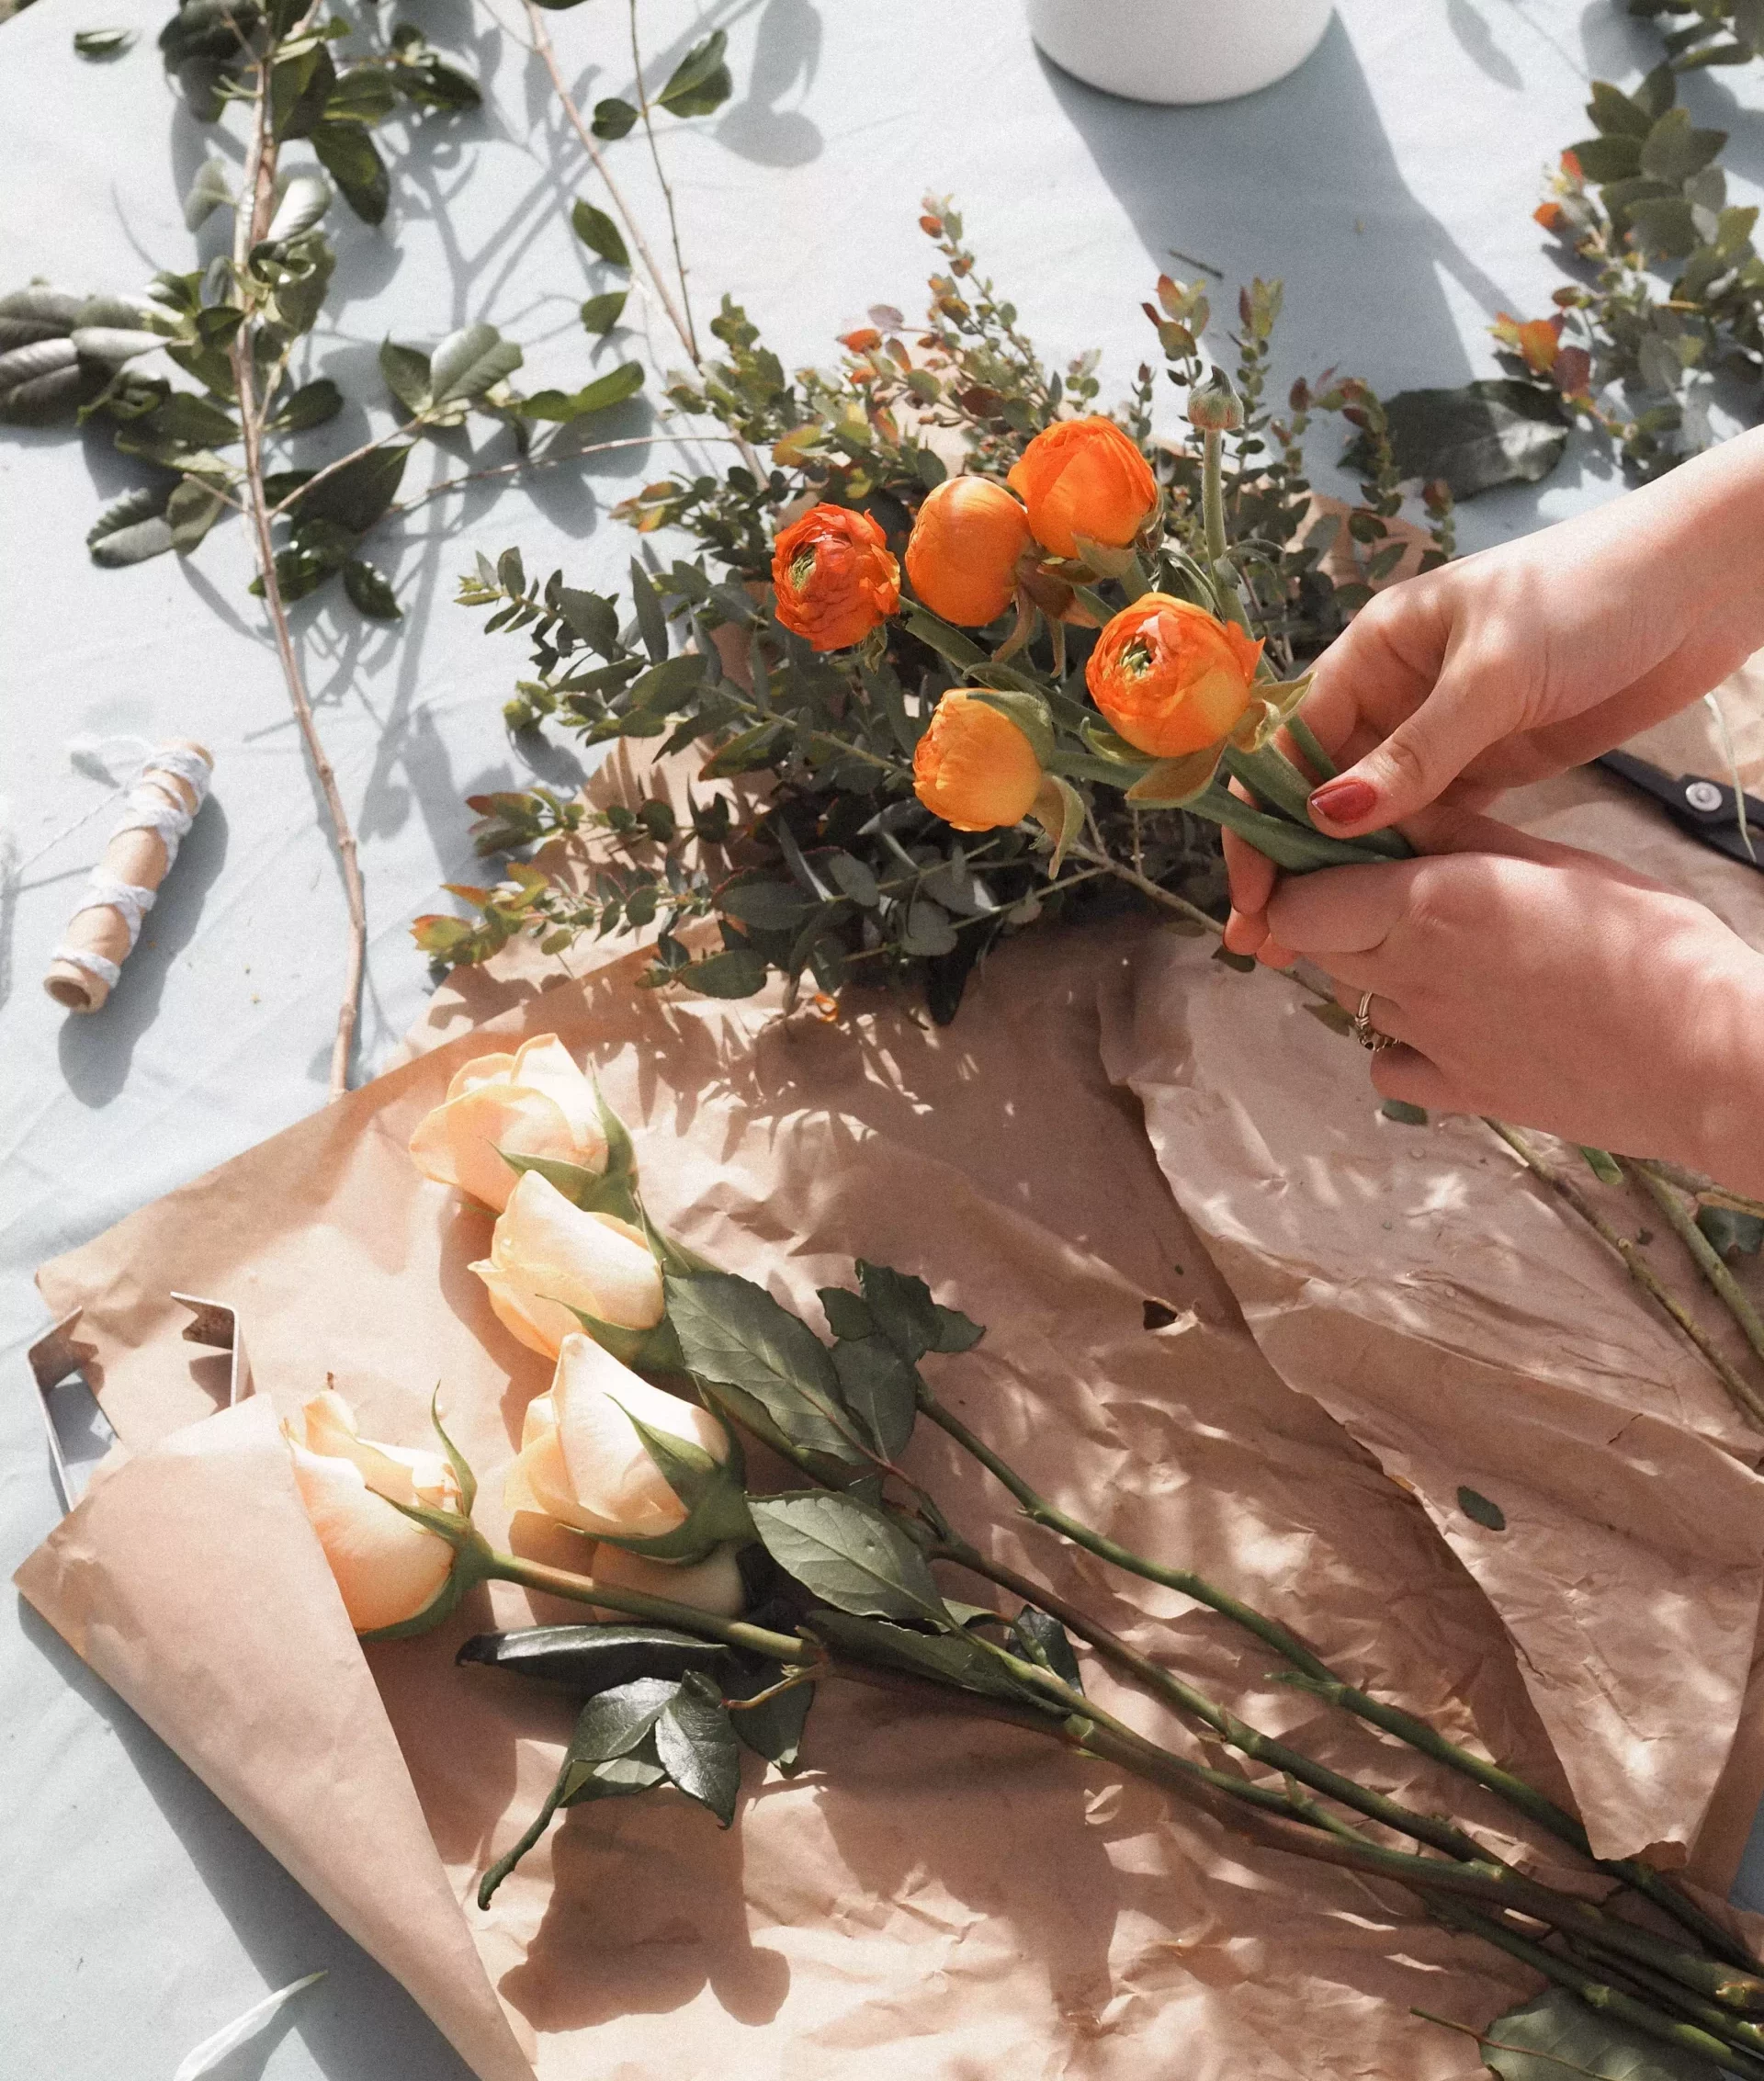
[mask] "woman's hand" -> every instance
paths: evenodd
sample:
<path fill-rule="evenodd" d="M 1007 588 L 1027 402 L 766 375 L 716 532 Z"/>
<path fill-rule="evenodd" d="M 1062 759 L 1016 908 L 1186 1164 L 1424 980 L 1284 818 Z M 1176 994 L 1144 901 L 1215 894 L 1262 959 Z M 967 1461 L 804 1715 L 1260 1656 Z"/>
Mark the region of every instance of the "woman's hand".
<path fill-rule="evenodd" d="M 1317 826 L 1343 837 L 1402 823 L 1438 800 L 1484 809 L 1500 790 L 1582 763 L 1705 694 L 1764 642 L 1764 568 L 1756 548 L 1764 532 L 1764 428 L 1721 446 L 1655 483 L 1597 510 L 1395 586 L 1377 595 L 1320 661 L 1302 717 L 1343 772 L 1310 797 Z M 1275 870 L 1244 843 L 1227 841 L 1234 912 L 1227 942 L 1237 952 L 1260 952 Z"/>
<path fill-rule="evenodd" d="M 1764 960 L 1702 905 L 1597 855 L 1536 840 L 1476 815 L 1439 810 L 1418 831 L 1434 850 L 1415 861 L 1334 869 L 1283 880 L 1269 907 L 1272 933 L 1329 974 L 1349 1010 L 1371 992 L 1370 1024 L 1399 1044 L 1372 1057 L 1372 1079 L 1381 1094 L 1439 1111 L 1490 1114 L 1597 1147 L 1680 1160 L 1747 1192 L 1764 1188 Z"/>

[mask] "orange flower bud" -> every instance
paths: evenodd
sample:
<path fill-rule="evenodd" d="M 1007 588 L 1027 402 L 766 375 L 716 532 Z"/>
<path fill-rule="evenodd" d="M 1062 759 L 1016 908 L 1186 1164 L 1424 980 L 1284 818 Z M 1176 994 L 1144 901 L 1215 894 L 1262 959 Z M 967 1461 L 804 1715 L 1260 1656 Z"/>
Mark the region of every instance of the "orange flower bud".
<path fill-rule="evenodd" d="M 898 608 L 899 565 L 887 548 L 883 530 L 867 514 L 822 503 L 815 506 L 777 537 L 773 564 L 778 621 L 822 652 L 855 645 Z"/>
<path fill-rule="evenodd" d="M 1204 749 L 1227 736 L 1248 708 L 1262 644 L 1187 600 L 1153 593 L 1143 595 L 1109 622 L 1102 630 L 1087 666 L 1087 686 L 1108 724 L 1126 741 L 1153 758 L 1173 758 Z"/>
<path fill-rule="evenodd" d="M 964 627 L 980 627 L 996 619 L 1009 605 L 1015 591 L 1017 561 L 1032 542 L 1029 521 L 1022 504 L 999 484 L 983 477 L 967 476 L 947 480 L 931 492 L 922 505 L 906 552 L 906 571 L 920 599 L 944 620 Z"/>
<path fill-rule="evenodd" d="M 915 792 L 922 804 L 959 831 L 978 831 L 1014 825 L 1026 816 L 1044 782 L 1041 766 L 1025 733 L 1005 715 L 968 693 L 954 690 L 944 694 L 914 753 Z"/>
<path fill-rule="evenodd" d="M 1077 537 L 1080 536 L 1110 549 L 1124 548 L 1135 539 L 1158 503 L 1159 492 L 1153 475 L 1136 446 L 1120 427 L 1103 416 L 1058 423 L 1035 435 L 1008 477 L 1009 485 L 1023 498 L 1035 538 L 1057 557 L 1074 558 L 1080 554 Z"/>

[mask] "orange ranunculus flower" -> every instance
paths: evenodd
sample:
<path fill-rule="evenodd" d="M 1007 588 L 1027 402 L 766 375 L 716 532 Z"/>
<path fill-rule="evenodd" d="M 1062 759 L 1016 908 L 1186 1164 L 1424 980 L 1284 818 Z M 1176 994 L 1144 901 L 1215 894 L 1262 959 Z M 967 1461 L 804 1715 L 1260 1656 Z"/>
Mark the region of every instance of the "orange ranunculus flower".
<path fill-rule="evenodd" d="M 1023 506 L 999 483 L 976 475 L 950 479 L 933 489 L 921 506 L 906 552 L 906 571 L 920 599 L 943 619 L 962 627 L 981 627 L 1001 616 L 1015 593 L 1017 562 L 1033 540 Z"/>
<path fill-rule="evenodd" d="M 1157 505 L 1159 493 L 1150 469 L 1136 446 L 1118 425 L 1103 416 L 1057 423 L 1035 436 L 1009 474 L 1008 482 L 1024 500 L 1033 534 L 1045 549 L 1062 558 L 1078 558 L 1080 535 L 1107 548 L 1122 549 L 1134 540 Z"/>
<path fill-rule="evenodd" d="M 978 831 L 1014 825 L 1027 815 L 1044 782 L 1041 765 L 1025 733 L 1003 713 L 968 694 L 955 689 L 943 695 L 914 752 L 915 792 L 922 804 L 958 831 Z"/>
<path fill-rule="evenodd" d="M 1248 709 L 1262 644 L 1189 601 L 1151 592 L 1110 619 L 1102 632 L 1086 669 L 1087 686 L 1104 718 L 1120 737 L 1153 758 L 1173 758 L 1202 750 L 1224 739 Z"/>
<path fill-rule="evenodd" d="M 898 608 L 899 568 L 877 523 L 866 514 L 820 503 L 782 532 L 776 539 L 773 566 L 778 620 L 820 652 L 854 646 Z"/>

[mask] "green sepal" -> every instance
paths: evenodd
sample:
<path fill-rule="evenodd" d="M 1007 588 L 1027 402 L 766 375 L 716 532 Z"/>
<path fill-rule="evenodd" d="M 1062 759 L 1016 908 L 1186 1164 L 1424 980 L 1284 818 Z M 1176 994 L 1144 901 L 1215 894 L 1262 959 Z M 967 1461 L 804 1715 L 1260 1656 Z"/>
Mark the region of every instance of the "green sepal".
<path fill-rule="evenodd" d="M 504 1161 L 517 1172 L 532 1171 L 542 1176 L 577 1207 L 587 1212 L 610 1214 L 637 1226 L 637 1209 L 628 1178 L 593 1171 L 557 1159 L 524 1156 L 498 1149 Z"/>
<path fill-rule="evenodd" d="M 1080 560 L 1092 572 L 1103 577 L 1125 580 L 1138 570 L 1137 560 L 1131 547 L 1114 548 L 1098 543 L 1086 537 L 1075 535 L 1074 539 Z M 1144 582 L 1143 571 L 1139 571 L 1138 592 L 1142 594 L 1148 589 Z"/>
<path fill-rule="evenodd" d="M 916 601 L 902 600 L 898 616 L 919 640 L 962 670 L 989 662 L 984 651 L 966 635 L 940 618 Z"/>
<path fill-rule="evenodd" d="M 491 1549 L 467 1519 L 417 1506 L 408 1506 L 382 1497 L 392 1508 L 454 1544 L 456 1555 L 451 1572 L 430 1603 L 411 1618 L 392 1625 L 360 1633 L 357 1637 L 364 1642 L 391 1641 L 417 1636 L 430 1632 L 452 1614 L 467 1592 L 493 1575 Z"/>
<path fill-rule="evenodd" d="M 1028 814 L 1042 826 L 1052 842 L 1053 851 L 1046 870 L 1049 882 L 1057 879 L 1071 843 L 1083 831 L 1087 811 L 1086 801 L 1070 781 L 1055 773 L 1047 773 Z"/>
<path fill-rule="evenodd" d="M 607 1102 L 596 1077 L 592 1077 L 601 1126 L 607 1148 L 605 1174 L 636 1181 L 638 1167 L 633 1141 L 626 1124 Z"/>
<path fill-rule="evenodd" d="M 646 1538 L 603 1534 L 604 1542 L 651 1559 L 677 1562 L 701 1561 L 718 1545 L 733 1543 L 749 1544 L 757 1536 L 746 1502 L 744 1456 L 738 1436 L 729 1431 L 729 1454 L 721 1462 L 696 1442 L 655 1430 L 627 1408 L 625 1412 L 647 1451 L 687 1514 L 683 1523 L 667 1533 Z"/>
<path fill-rule="evenodd" d="M 1152 763 L 1148 756 L 1129 743 L 1098 718 L 1090 718 L 1080 726 L 1080 734 L 1089 750 L 1098 757 L 1118 767 L 1131 767 L 1142 772 Z"/>
<path fill-rule="evenodd" d="M 666 1318 L 650 1329 L 637 1329 L 607 1322 L 567 1303 L 558 1302 L 578 1319 L 584 1332 L 622 1364 L 635 1369 L 656 1370 L 678 1370 L 677 1354 L 671 1367 L 659 1353 L 677 1352 L 677 1340 L 673 1340 Z"/>
<path fill-rule="evenodd" d="M 1019 729 L 1029 743 L 1038 763 L 1045 766 L 1055 753 L 1056 740 L 1051 715 L 1046 703 L 1036 693 L 1016 688 L 981 687 L 968 691 L 970 698 L 998 711 Z"/>
<path fill-rule="evenodd" d="M 1181 757 L 1158 761 L 1125 790 L 1125 800 L 1139 809 L 1164 809 L 1187 807 L 1207 792 L 1212 786 L 1220 762 L 1222 747 L 1217 744 Z"/>
<path fill-rule="evenodd" d="M 461 1495 L 461 1516 L 470 1519 L 478 1490 L 477 1478 L 469 1465 L 451 1439 L 441 1420 L 439 1413 L 440 1385 L 438 1382 L 430 1404 L 432 1424 L 455 1475 Z"/>

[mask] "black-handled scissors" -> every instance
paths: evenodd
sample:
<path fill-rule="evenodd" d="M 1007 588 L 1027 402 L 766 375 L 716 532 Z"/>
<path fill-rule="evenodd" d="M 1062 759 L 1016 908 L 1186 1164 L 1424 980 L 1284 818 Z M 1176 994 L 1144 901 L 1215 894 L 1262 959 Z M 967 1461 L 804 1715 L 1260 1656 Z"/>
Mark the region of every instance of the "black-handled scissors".
<path fill-rule="evenodd" d="M 1620 751 L 1612 751 L 1593 762 L 1655 799 L 1683 831 L 1709 847 L 1743 865 L 1764 869 L 1764 802 L 1712 780 L 1692 775 L 1672 775 L 1647 762 Z M 1743 800 L 1747 831 L 1742 833 L 1738 806 Z"/>

